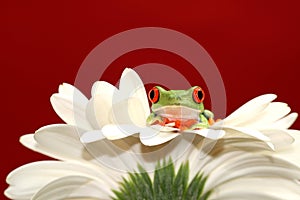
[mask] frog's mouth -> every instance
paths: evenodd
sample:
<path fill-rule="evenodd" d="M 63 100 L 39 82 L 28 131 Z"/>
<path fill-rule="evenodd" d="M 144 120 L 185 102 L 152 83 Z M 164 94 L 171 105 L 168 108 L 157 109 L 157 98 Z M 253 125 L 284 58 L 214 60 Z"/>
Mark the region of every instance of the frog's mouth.
<path fill-rule="evenodd" d="M 179 106 L 174 105 L 170 106 L 164 106 L 160 108 L 153 110 L 154 113 L 162 117 L 167 118 L 171 120 L 183 120 L 194 119 L 199 120 L 199 118 L 200 110 L 198 110 L 183 106 Z"/>

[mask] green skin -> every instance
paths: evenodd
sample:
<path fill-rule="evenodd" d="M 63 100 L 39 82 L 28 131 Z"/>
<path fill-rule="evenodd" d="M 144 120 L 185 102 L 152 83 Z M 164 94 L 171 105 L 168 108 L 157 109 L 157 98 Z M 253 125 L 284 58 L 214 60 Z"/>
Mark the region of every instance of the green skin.
<path fill-rule="evenodd" d="M 178 109 L 181 113 L 180 109 L 188 110 L 183 118 L 188 119 L 193 119 L 197 121 L 197 122 L 187 129 L 197 129 L 208 128 L 210 125 L 208 120 L 213 119 L 214 115 L 211 111 L 204 109 L 203 103 L 196 103 L 193 98 L 193 93 L 194 89 L 199 86 L 195 86 L 187 90 L 171 90 L 167 91 L 161 87 L 157 86 L 156 87 L 159 91 L 159 98 L 158 102 L 152 104 L 152 112 L 147 119 L 147 124 L 149 125 L 153 124 L 157 122 L 163 123 L 163 118 L 166 118 L 166 115 L 174 120 L 178 119 L 179 121 L 183 117 L 177 118 L 178 116 L 175 111 L 167 113 L 171 109 Z M 171 113 L 175 113 L 174 117 Z"/>

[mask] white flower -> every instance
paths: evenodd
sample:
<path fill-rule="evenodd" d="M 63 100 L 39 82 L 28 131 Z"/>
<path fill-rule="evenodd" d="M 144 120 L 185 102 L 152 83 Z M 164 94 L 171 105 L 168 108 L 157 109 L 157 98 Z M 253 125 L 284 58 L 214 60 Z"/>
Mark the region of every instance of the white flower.
<path fill-rule="evenodd" d="M 208 129 L 200 130 L 195 136 L 188 133 L 183 134 L 170 132 L 175 130 L 171 127 L 149 127 L 145 125 L 146 119 L 150 112 L 144 87 L 138 75 L 132 70 L 126 69 L 122 75 L 119 89 L 105 82 L 96 82 L 92 89 L 92 97 L 89 101 L 80 91 L 68 84 L 61 85 L 58 94 L 54 94 L 51 98 L 51 102 L 55 111 L 67 124 L 55 124 L 42 127 L 33 134 L 23 135 L 20 140 L 22 144 L 34 151 L 47 155 L 61 161 L 40 161 L 23 166 L 10 173 L 7 178 L 9 188 L 4 192 L 10 199 L 31 199 L 35 200 L 46 199 L 109 199 L 114 195 L 112 190 L 118 190 L 120 181 L 130 171 L 136 170 L 137 165 L 141 165 L 147 170 L 153 169 L 157 162 L 166 158 L 171 157 L 177 167 L 186 160 L 190 161 L 191 179 L 198 171 L 208 176 L 204 191 L 214 189 L 211 195 L 211 199 L 254 199 L 300 199 L 299 188 L 300 172 L 299 145 L 300 139 L 298 131 L 288 129 L 297 117 L 295 113 L 287 115 L 291 110 L 286 104 L 278 102 L 271 103 L 277 97 L 271 94 L 261 96 L 247 103 L 225 119 L 216 123 Z M 266 143 L 273 148 L 281 151 L 271 152 L 265 147 Z M 142 143 L 139 142 L 139 138 L 129 136 L 135 133 L 139 134 Z M 156 147 L 147 147 L 142 144 L 153 145 L 162 144 Z M 207 140 L 198 135 L 207 136 Z M 210 133 L 217 133 L 214 138 Z M 287 186 L 282 187 L 283 183 Z"/>
<path fill-rule="evenodd" d="M 203 192 L 213 190 L 209 199 L 254 199 L 300 199 L 300 186 L 298 181 L 300 178 L 300 172 L 299 168 L 300 164 L 299 153 L 300 153 L 300 132 L 290 132 L 295 138 L 295 144 L 282 151 L 282 153 L 289 152 L 283 159 L 276 158 L 280 153 L 264 150 L 265 147 L 262 142 L 250 138 L 238 139 L 220 139 L 211 150 L 211 144 L 212 140 L 207 141 L 197 137 L 193 144 L 181 157 L 174 161 L 176 168 L 187 159 L 190 164 L 190 180 L 196 173 L 200 172 L 207 176 L 207 180 Z M 66 132 L 56 133 L 42 130 L 36 142 L 30 135 L 26 135 L 21 138 L 21 142 L 31 149 L 64 161 L 41 161 L 25 165 L 11 172 L 7 178 L 7 181 L 10 186 L 5 192 L 6 196 L 12 199 L 28 199 L 36 200 L 45 199 L 49 200 L 64 199 L 110 199 L 114 195 L 112 190 L 116 190 L 120 187 L 119 182 L 122 181 L 122 177 L 127 177 L 126 172 L 122 172 L 100 165 L 94 157 L 92 157 L 80 142 L 77 135 Z M 137 161 L 133 158 L 130 160 L 117 161 L 118 164 Z M 173 140 L 180 145 L 184 141 L 179 137 Z M 144 162 L 155 162 L 160 159 L 148 161 L 146 156 Z M 103 141 L 97 141 L 99 147 L 104 144 Z M 176 145 L 172 150 L 174 152 L 179 150 Z M 138 146 L 142 149 L 142 144 L 138 142 Z M 297 161 L 292 164 L 286 161 Z M 104 148 L 109 148 L 112 146 L 107 146 Z M 99 148 L 100 152 L 104 149 Z"/>

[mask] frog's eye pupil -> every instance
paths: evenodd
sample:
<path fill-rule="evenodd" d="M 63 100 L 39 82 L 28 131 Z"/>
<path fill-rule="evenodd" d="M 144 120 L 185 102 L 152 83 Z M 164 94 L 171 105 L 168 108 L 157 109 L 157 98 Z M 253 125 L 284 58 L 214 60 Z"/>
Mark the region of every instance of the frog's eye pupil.
<path fill-rule="evenodd" d="M 151 102 L 152 103 L 157 103 L 159 99 L 159 92 L 158 88 L 154 87 L 149 91 L 148 95 L 149 99 Z"/>
<path fill-rule="evenodd" d="M 202 103 L 205 97 L 205 94 L 203 90 L 201 89 L 203 88 L 197 87 L 196 87 L 193 92 L 193 98 L 196 103 Z"/>
<path fill-rule="evenodd" d="M 155 95 L 155 94 L 154 90 L 151 90 L 150 93 L 150 99 L 153 99 Z"/>
<path fill-rule="evenodd" d="M 201 99 L 203 98 L 203 92 L 202 91 L 198 91 L 198 98 Z"/>

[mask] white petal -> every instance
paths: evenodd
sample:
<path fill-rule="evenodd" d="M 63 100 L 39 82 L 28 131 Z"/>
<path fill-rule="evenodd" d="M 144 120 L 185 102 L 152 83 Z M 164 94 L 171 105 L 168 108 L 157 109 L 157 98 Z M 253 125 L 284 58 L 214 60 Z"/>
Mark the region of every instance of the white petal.
<path fill-rule="evenodd" d="M 50 125 L 37 130 L 34 136 L 38 146 L 29 146 L 34 144 L 33 142 L 25 144 L 28 147 L 38 151 L 42 153 L 58 159 L 65 160 L 77 160 L 82 161 L 93 160 L 93 157 L 87 152 L 85 147 L 80 141 L 80 137 L 81 133 L 76 127 L 68 125 Z"/>
<path fill-rule="evenodd" d="M 91 123 L 93 125 L 94 129 L 100 129 L 105 125 L 111 123 L 109 114 L 112 108 L 112 105 L 114 100 L 112 99 L 119 99 L 119 92 L 117 88 L 110 84 L 104 81 L 98 81 L 93 84 L 92 91 L 92 97 L 89 102 L 87 106 L 87 110 L 86 114 L 88 119 Z"/>
<path fill-rule="evenodd" d="M 110 175 L 114 177 L 118 173 L 110 170 L 112 168 L 105 168 L 102 164 L 106 165 L 107 164 L 102 162 L 101 158 L 97 157 L 101 153 L 100 157 L 104 155 L 110 155 L 110 153 L 115 147 L 103 140 L 84 145 L 80 142 L 79 137 L 76 132 L 72 130 L 72 127 L 65 127 L 59 132 L 55 129 L 59 128 L 54 126 L 46 128 L 42 131 L 35 134 L 36 135 L 37 141 L 34 138 L 34 134 L 25 135 L 21 137 L 21 143 L 28 148 L 32 149 L 32 150 L 57 159 L 62 160 L 73 161 L 80 162 L 86 165 L 101 171 L 107 172 L 109 170 Z M 120 165 L 124 163 L 116 163 L 116 165 Z M 114 156 L 118 156 L 118 154 L 114 154 Z M 109 161 L 114 160 L 111 158 Z M 94 147 L 98 147 L 95 150 Z"/>
<path fill-rule="evenodd" d="M 86 110 L 86 106 L 88 102 L 87 98 L 82 94 L 79 90 L 72 86 L 67 84 L 63 84 L 59 89 L 60 93 L 53 94 L 50 99 L 52 105 L 54 110 L 59 116 L 62 119 L 68 124 L 77 126 L 88 130 L 91 129 L 91 125 L 89 123 L 86 119 L 85 110 Z"/>
<path fill-rule="evenodd" d="M 209 163 L 210 167 L 203 168 L 204 171 L 209 172 L 209 176 L 207 180 L 207 188 L 214 188 L 219 185 L 238 178 L 249 177 L 280 177 L 285 179 L 296 180 L 300 178 L 300 170 L 295 166 L 289 163 L 282 160 L 260 154 L 248 153 L 244 151 L 235 152 L 231 150 L 233 152 L 227 151 L 231 149 L 227 149 L 223 154 L 219 152 L 219 156 L 215 156 Z"/>
<path fill-rule="evenodd" d="M 225 131 L 224 130 L 220 130 L 206 129 L 203 129 L 199 130 L 185 130 L 184 132 L 192 133 L 197 134 L 206 138 L 212 139 L 215 140 L 219 139 L 223 137 L 224 137 L 225 133 Z"/>
<path fill-rule="evenodd" d="M 80 137 L 80 141 L 84 143 L 90 143 L 101 140 L 105 138 L 101 130 L 93 130 L 95 131 L 90 131 L 86 132 Z"/>
<path fill-rule="evenodd" d="M 270 129 L 266 130 L 262 130 L 261 132 L 269 138 L 270 138 L 270 142 L 274 145 L 275 149 L 278 150 L 280 149 L 289 147 L 294 141 L 294 139 L 288 132 L 288 130 L 273 129 Z"/>
<path fill-rule="evenodd" d="M 290 114 L 285 117 L 281 119 L 280 119 L 273 124 L 272 127 L 273 128 L 286 129 L 290 127 L 295 121 L 297 119 L 298 115 L 297 113 L 292 113 Z"/>
<path fill-rule="evenodd" d="M 299 185 L 292 181 L 278 178 L 262 177 L 244 177 L 246 178 L 237 179 L 229 182 L 217 188 L 215 188 L 210 197 L 211 199 L 218 200 L 241 200 L 241 196 L 243 200 L 263 199 L 264 200 L 275 200 L 300 199 L 300 194 Z"/>
<path fill-rule="evenodd" d="M 87 99 L 85 95 L 83 94 L 76 88 L 72 85 L 67 83 L 64 83 L 60 85 L 58 90 L 59 94 L 66 96 L 73 96 L 75 94 L 77 99 L 78 99 L 79 102 L 86 102 Z"/>
<path fill-rule="evenodd" d="M 57 152 L 52 150 L 37 143 L 35 139 L 34 138 L 34 134 L 28 134 L 20 137 L 20 143 L 26 147 L 34 151 L 48 156 L 57 159 L 64 160 L 68 160 L 69 158 L 64 155 L 60 154 L 57 154 Z"/>
<path fill-rule="evenodd" d="M 223 123 L 225 122 L 226 124 L 235 125 L 247 120 L 258 113 L 262 112 L 269 104 L 270 102 L 274 100 L 277 96 L 273 94 L 266 94 L 255 98 L 249 101 L 245 104 L 239 108 L 227 117 L 225 118 Z M 218 121 L 217 124 L 219 124 Z"/>
<path fill-rule="evenodd" d="M 39 191 L 31 200 L 43 200 L 47 199 L 48 200 L 67 199 L 90 198 L 94 198 L 109 199 L 112 194 L 109 187 L 105 184 L 101 184 L 91 178 L 86 177 L 82 176 L 69 176 L 54 181 L 50 183 Z"/>
<path fill-rule="evenodd" d="M 29 149 L 30 149 L 36 152 L 43 154 L 47 156 L 61 160 L 69 160 L 70 158 L 69 156 L 64 154 L 60 152 L 58 152 L 54 149 L 38 144 L 34 138 L 34 135 L 36 134 L 28 134 L 20 137 L 20 143 Z M 72 160 L 76 160 L 76 159 L 80 160 L 80 157 L 76 157 L 76 156 L 71 159 Z M 88 153 L 83 151 L 83 155 Z"/>
<path fill-rule="evenodd" d="M 37 148 L 38 145 L 34 138 L 34 134 L 27 134 L 22 136 L 21 136 L 19 141 L 20 141 L 21 144 L 30 149 L 34 151 L 37 151 L 38 152 Z"/>
<path fill-rule="evenodd" d="M 150 115 L 150 111 L 147 96 L 146 91 L 144 87 L 144 85 L 142 81 L 138 75 L 135 71 L 129 68 L 126 68 L 123 72 L 121 77 L 120 84 L 120 92 L 122 93 L 122 97 L 127 98 L 131 97 L 139 99 L 142 104 L 144 112 L 145 118 L 149 116 Z"/>
<path fill-rule="evenodd" d="M 96 156 L 91 154 L 87 144 L 82 144 L 79 137 L 83 134 L 78 133 L 78 129 L 71 126 L 65 125 L 66 126 L 58 125 L 60 126 L 54 125 L 38 130 L 35 134 L 34 137 L 38 144 L 42 148 L 38 148 L 38 149 L 46 152 L 46 155 L 49 154 L 53 157 L 62 160 L 71 160 L 83 162 L 89 165 L 92 165 L 96 167 L 101 167 L 101 163 L 94 157 Z"/>
<path fill-rule="evenodd" d="M 141 129 L 142 128 L 131 124 L 123 124 L 117 125 L 111 124 L 103 127 L 101 131 L 106 138 L 110 140 L 114 140 L 124 138 L 129 136 L 140 132 Z"/>
<path fill-rule="evenodd" d="M 262 121 L 263 120 L 267 122 L 268 121 L 275 121 L 283 117 L 288 114 L 291 110 L 291 109 L 286 103 L 278 102 L 273 102 L 268 105 L 268 107 L 263 111 L 265 112 L 261 113 L 262 119 L 259 118 L 258 121 Z"/>
<path fill-rule="evenodd" d="M 134 160 L 135 154 L 129 153 L 128 157 L 120 155 L 125 152 L 122 150 L 122 146 L 115 146 L 109 141 L 105 139 L 86 144 L 81 143 L 78 134 L 74 128 L 66 125 L 63 127 L 55 127 L 55 126 L 46 128 L 36 133 L 35 136 L 38 146 L 29 147 L 37 150 L 37 151 L 50 156 L 57 159 L 64 160 L 70 160 L 80 162 L 97 169 L 103 171 L 109 170 L 109 174 L 113 176 L 120 173 L 116 170 L 122 169 L 123 170 L 133 170 L 125 165 L 129 165 L 136 168 L 138 163 Z M 112 169 L 117 169 L 114 171 L 110 170 Z"/>
<path fill-rule="evenodd" d="M 166 132 L 176 131 L 180 131 L 180 129 L 168 126 L 168 124 L 165 125 L 167 126 L 155 125 L 151 125 L 150 127 L 156 130 Z M 171 126 L 173 123 L 170 123 Z"/>
<path fill-rule="evenodd" d="M 20 167 L 11 172 L 8 176 L 6 181 L 10 185 L 5 194 L 9 197 L 13 199 L 21 199 L 26 198 L 30 199 L 35 193 L 47 184 L 57 179 L 65 176 L 74 175 L 80 175 L 88 177 L 92 177 L 105 180 L 110 187 L 115 187 L 114 183 L 107 180 L 108 176 L 104 173 L 99 173 L 91 168 L 87 166 L 77 163 L 54 161 L 41 161 L 28 164 Z"/>
<path fill-rule="evenodd" d="M 121 76 L 119 87 L 119 88 L 123 95 L 125 95 L 127 98 L 133 95 L 136 91 L 138 89 L 142 87 L 144 87 L 143 83 L 137 73 L 133 70 L 129 68 L 125 68 Z"/>
<path fill-rule="evenodd" d="M 137 98 L 131 98 L 124 100 L 114 104 L 113 105 L 112 109 L 110 114 L 111 120 L 114 124 L 133 124 L 139 126 L 145 126 L 147 117 L 145 115 L 145 111 L 141 101 Z"/>
<path fill-rule="evenodd" d="M 179 133 L 167 132 L 159 131 L 155 129 L 151 128 L 144 128 L 140 133 L 140 139 L 143 144 L 147 146 L 153 146 L 162 144 L 167 142 L 171 140 L 180 135 Z"/>
<path fill-rule="evenodd" d="M 230 130 L 232 130 L 237 131 L 241 133 L 246 134 L 253 137 L 263 141 L 271 141 L 269 140 L 271 139 L 266 136 L 261 132 L 257 130 L 253 129 L 246 128 L 242 127 L 226 126 L 219 126 L 221 127 L 215 126 L 211 126 L 212 129 L 222 129 L 229 133 L 230 135 Z"/>
<path fill-rule="evenodd" d="M 266 152 L 267 154 L 271 154 L 272 156 L 277 157 L 292 163 L 300 167 L 300 147 L 299 149 L 300 143 L 300 131 L 296 130 L 288 130 L 289 135 L 290 135 L 294 138 L 295 142 L 289 146 L 284 149 L 281 149 L 275 153 L 270 152 Z"/>
<path fill-rule="evenodd" d="M 112 107 L 113 101 L 112 96 L 108 95 L 94 95 L 90 100 L 87 106 L 87 116 L 89 120 L 94 125 L 92 126 L 96 129 L 99 129 L 106 125 L 111 123 L 111 119 L 110 114 Z"/>
<path fill-rule="evenodd" d="M 112 98 L 114 94 L 117 90 L 117 88 L 109 83 L 104 81 L 96 81 L 93 85 L 91 91 L 91 93 L 92 97 L 98 95 L 108 96 Z"/>
<path fill-rule="evenodd" d="M 271 139 L 265 135 L 261 132 L 257 130 L 248 128 L 240 127 L 222 126 L 223 130 L 225 130 L 227 134 L 230 134 L 232 130 L 235 131 L 237 131 L 243 134 L 245 134 L 254 138 L 256 138 L 262 141 L 263 141 L 273 150 L 275 149 L 274 145 L 271 143 Z"/>
<path fill-rule="evenodd" d="M 263 129 L 272 126 L 272 123 L 280 119 L 286 115 L 291 111 L 290 107 L 285 103 L 279 102 L 272 102 L 261 112 L 254 114 L 247 120 L 243 122 L 238 124 L 238 126 L 242 126 L 249 127 L 257 129 Z"/>
<path fill-rule="evenodd" d="M 144 160 L 144 155 L 140 150 L 141 144 L 138 138 L 129 138 L 130 140 L 123 139 L 121 140 L 115 140 L 114 143 L 106 139 L 97 141 L 84 145 L 80 142 L 79 137 L 75 131 L 67 125 L 61 130 L 56 130 L 59 126 L 56 128 L 54 124 L 52 129 L 51 126 L 38 133 L 37 132 L 38 142 L 35 141 L 34 134 L 26 135 L 21 137 L 22 144 L 31 149 L 38 152 L 60 160 L 71 160 L 80 162 L 102 171 L 106 171 L 103 169 L 115 169 L 119 171 L 128 171 L 132 172 L 137 169 L 138 164 L 143 164 L 145 161 L 145 167 L 153 169 L 157 163 L 158 159 L 157 156 L 153 158 Z M 140 154 L 140 159 L 136 158 L 137 154 L 133 152 L 137 149 Z M 109 170 L 109 173 L 114 177 L 117 172 Z"/>

